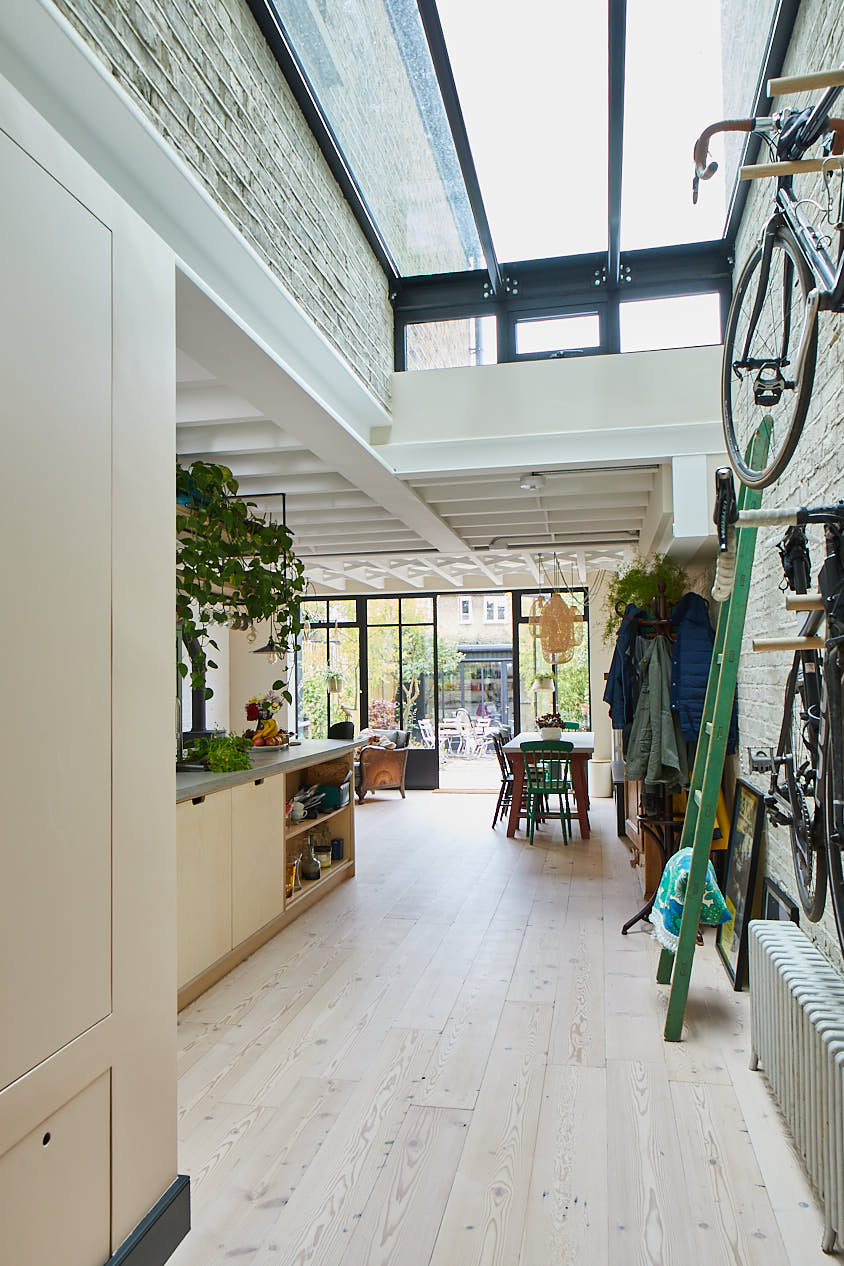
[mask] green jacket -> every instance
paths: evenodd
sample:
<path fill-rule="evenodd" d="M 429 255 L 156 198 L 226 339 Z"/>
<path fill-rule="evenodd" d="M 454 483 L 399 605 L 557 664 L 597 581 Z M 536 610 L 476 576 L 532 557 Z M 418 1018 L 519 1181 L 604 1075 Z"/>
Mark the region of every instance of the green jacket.
<path fill-rule="evenodd" d="M 670 646 L 664 637 L 656 636 L 647 645 L 642 662 L 643 682 L 628 742 L 626 776 L 630 780 L 664 784 L 669 793 L 678 791 L 688 783 L 688 767 L 686 745 L 678 715 L 671 710 L 670 689 L 672 664 Z"/>

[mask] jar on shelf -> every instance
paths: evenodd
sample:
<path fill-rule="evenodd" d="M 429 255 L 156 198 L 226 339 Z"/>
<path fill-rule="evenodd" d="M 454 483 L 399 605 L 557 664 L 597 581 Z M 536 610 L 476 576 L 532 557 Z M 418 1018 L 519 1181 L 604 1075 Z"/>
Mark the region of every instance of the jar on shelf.
<path fill-rule="evenodd" d="M 332 855 L 331 842 L 326 839 L 322 839 L 314 843 L 314 854 L 320 865 L 322 871 L 330 868 L 332 861 Z"/>

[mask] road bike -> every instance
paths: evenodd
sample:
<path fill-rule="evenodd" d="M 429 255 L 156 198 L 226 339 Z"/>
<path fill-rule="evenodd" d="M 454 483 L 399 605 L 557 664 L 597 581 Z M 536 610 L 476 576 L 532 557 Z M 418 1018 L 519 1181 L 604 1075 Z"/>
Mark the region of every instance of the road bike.
<path fill-rule="evenodd" d="M 774 209 L 737 280 L 726 326 L 722 370 L 722 412 L 726 449 L 738 477 L 751 488 L 763 488 L 776 481 L 792 457 L 808 411 L 816 367 L 819 310 L 844 311 L 844 182 L 841 177 L 844 148 L 844 119 L 829 117 L 842 86 L 829 88 L 813 108 L 780 111 L 770 117 L 720 121 L 705 129 L 694 146 L 693 201 L 697 201 L 699 181 L 710 178 L 718 168 L 709 158 L 709 142 L 716 133 L 736 131 L 761 136 L 771 152 L 773 163 L 746 171 L 777 177 Z M 744 455 L 763 415 L 770 416 L 773 427 L 770 447 L 765 461 L 757 467 Z M 794 175 L 806 170 L 820 170 L 826 204 L 794 195 Z M 804 208 L 814 208 L 826 222 L 829 231 L 820 232 L 810 221 Z M 821 159 L 804 161 L 805 152 L 820 142 Z M 837 198 L 833 189 L 838 174 Z"/>
<path fill-rule="evenodd" d="M 820 920 L 829 888 L 839 941 L 844 951 L 844 501 L 834 505 L 738 511 L 731 469 L 723 467 L 716 472 L 716 524 L 719 542 L 719 558 L 713 596 L 722 601 L 731 591 L 737 526 L 784 526 L 788 528 L 781 550 L 787 586 L 804 597 L 791 604 L 808 612 L 786 685 L 778 748 L 752 755 L 751 768 L 770 770 L 771 784 L 766 801 L 770 819 L 789 828 L 798 893 L 808 919 Z M 818 595 L 809 595 L 810 565 L 804 530 L 807 524 L 823 525 L 826 555 L 817 577 Z"/>

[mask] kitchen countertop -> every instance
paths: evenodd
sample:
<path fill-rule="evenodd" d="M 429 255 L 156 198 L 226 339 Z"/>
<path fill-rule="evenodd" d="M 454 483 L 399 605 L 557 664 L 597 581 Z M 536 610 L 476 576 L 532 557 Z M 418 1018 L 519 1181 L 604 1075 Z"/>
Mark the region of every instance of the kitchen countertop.
<path fill-rule="evenodd" d="M 222 773 L 213 773 L 201 771 L 177 771 L 176 776 L 176 802 L 179 803 L 285 772 L 296 770 L 314 763 L 353 752 L 359 744 L 350 740 L 306 740 L 295 746 L 279 749 L 270 756 L 260 755 L 251 769 Z"/>

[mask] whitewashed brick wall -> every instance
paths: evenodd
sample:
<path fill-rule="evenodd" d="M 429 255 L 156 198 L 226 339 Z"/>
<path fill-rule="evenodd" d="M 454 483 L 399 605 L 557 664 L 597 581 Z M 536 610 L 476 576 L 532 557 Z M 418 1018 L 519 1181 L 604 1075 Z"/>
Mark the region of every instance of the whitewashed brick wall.
<path fill-rule="evenodd" d="M 795 633 L 800 618 L 785 611 L 784 599 L 777 587 L 783 574 L 775 546 L 782 535 L 782 529 L 759 531 L 739 679 L 740 719 L 740 760 L 742 773 L 747 774 L 746 747 L 776 744 L 782 716 L 782 698 L 791 656 L 787 654 L 754 654 L 749 650 L 753 636 Z M 764 492 L 763 505 L 806 504 L 844 499 L 844 336 L 844 316 L 821 314 L 816 385 L 807 422 L 794 459 L 778 483 Z M 803 0 L 783 71 L 787 74 L 837 66 L 844 60 L 844 3 L 840 0 Z M 774 182 L 753 183 L 737 244 L 737 269 L 748 255 L 770 210 Z M 767 826 L 763 858 L 764 871 L 797 900 L 788 831 Z M 841 959 L 830 908 L 820 924 L 813 926 L 801 916 L 801 924 L 818 942 L 820 949 L 840 963 Z M 822 532 L 810 528 L 813 574 L 823 559 Z M 802 196 L 819 196 L 818 182 L 812 177 L 802 177 L 795 187 Z M 809 97 L 788 97 L 777 103 L 801 109 Z M 760 785 L 765 775 L 753 775 L 751 780 Z"/>
<path fill-rule="evenodd" d="M 187 162 L 212 197 L 379 400 L 387 404 L 393 357 L 393 323 L 386 278 L 353 216 L 244 0 L 152 0 L 142 5 L 135 0 L 55 0 L 59 9 L 155 126 Z"/>

